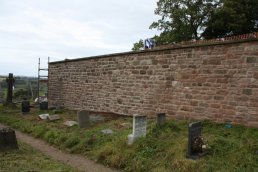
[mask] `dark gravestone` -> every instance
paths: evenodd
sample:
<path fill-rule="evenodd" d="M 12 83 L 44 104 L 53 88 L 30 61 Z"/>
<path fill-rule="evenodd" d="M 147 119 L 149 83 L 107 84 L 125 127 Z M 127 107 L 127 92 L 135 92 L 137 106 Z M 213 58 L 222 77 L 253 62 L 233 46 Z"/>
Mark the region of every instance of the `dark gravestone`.
<path fill-rule="evenodd" d="M 9 128 L 0 128 L 0 149 L 11 148 L 18 148 L 17 140 L 16 138 L 15 131 Z"/>
<path fill-rule="evenodd" d="M 165 124 L 166 120 L 166 114 L 164 113 L 157 113 L 157 125 L 160 126 Z"/>
<path fill-rule="evenodd" d="M 205 154 L 202 150 L 203 141 L 201 135 L 202 137 L 202 123 L 200 122 L 197 122 L 189 124 L 188 131 L 188 148 L 187 157 L 192 159 L 196 159 Z"/>
<path fill-rule="evenodd" d="M 40 110 L 48 110 L 48 102 L 46 101 L 44 101 L 40 103 Z"/>
<path fill-rule="evenodd" d="M 29 101 L 25 99 L 26 100 L 23 100 L 21 104 L 21 108 L 23 113 L 30 112 L 30 102 Z"/>
<path fill-rule="evenodd" d="M 79 127 L 82 128 L 88 127 L 90 124 L 90 122 L 89 111 L 83 110 L 78 112 L 77 111 L 77 116 Z"/>
<path fill-rule="evenodd" d="M 12 104 L 13 90 L 13 85 L 15 81 L 14 77 L 13 79 L 13 74 L 11 73 L 10 72 L 8 78 L 6 78 L 7 86 L 8 90 L 7 91 L 7 98 L 6 103 L 8 104 Z"/>

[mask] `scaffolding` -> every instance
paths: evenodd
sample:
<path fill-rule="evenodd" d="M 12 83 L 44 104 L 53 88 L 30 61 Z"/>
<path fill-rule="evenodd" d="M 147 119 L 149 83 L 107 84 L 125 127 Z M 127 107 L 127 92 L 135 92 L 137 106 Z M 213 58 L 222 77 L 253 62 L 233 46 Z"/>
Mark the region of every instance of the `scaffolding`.
<path fill-rule="evenodd" d="M 37 93 L 38 103 L 40 99 L 39 100 L 40 96 L 40 83 L 46 82 L 47 84 L 47 89 L 48 87 L 48 67 L 46 68 L 41 68 L 41 61 L 39 57 L 38 66 L 38 80 Z M 43 71 L 47 71 L 47 75 L 41 75 L 42 70 Z M 48 57 L 48 64 L 49 66 L 50 57 Z"/>

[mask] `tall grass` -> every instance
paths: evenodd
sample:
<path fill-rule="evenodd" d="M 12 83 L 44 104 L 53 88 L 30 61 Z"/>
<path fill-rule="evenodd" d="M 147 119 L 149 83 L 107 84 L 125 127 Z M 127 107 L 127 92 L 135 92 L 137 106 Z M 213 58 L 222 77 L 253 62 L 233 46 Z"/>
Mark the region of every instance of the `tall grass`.
<path fill-rule="evenodd" d="M 252 171 L 258 171 L 258 156 L 256 152 L 258 151 L 258 129 L 235 125 L 231 128 L 226 128 L 224 124 L 218 124 L 208 121 L 203 121 L 203 135 L 210 147 L 208 155 L 196 160 L 186 159 L 187 145 L 187 127 L 189 122 L 185 121 L 178 121 L 170 120 L 163 126 L 157 127 L 154 119 L 148 119 L 148 132 L 145 138 L 140 138 L 132 145 L 127 145 L 127 135 L 131 133 L 131 129 L 117 127 L 117 123 L 132 122 L 132 119 L 124 118 L 102 123 L 97 123 L 86 129 L 80 129 L 77 127 L 68 128 L 63 126 L 63 121 L 67 119 L 76 119 L 75 113 L 71 112 L 68 113 L 64 112 L 61 114 L 62 120 L 50 123 L 36 120 L 37 116 L 33 115 L 23 116 L 16 114 L 9 115 L 0 111 L 0 122 L 5 123 L 13 127 L 33 135 L 47 141 L 55 146 L 73 153 L 79 153 L 87 156 L 96 161 L 104 164 L 108 166 L 113 167 L 127 171 L 179 171 Z M 111 128 L 115 133 L 111 135 L 103 135 L 100 131 L 106 128 Z"/>

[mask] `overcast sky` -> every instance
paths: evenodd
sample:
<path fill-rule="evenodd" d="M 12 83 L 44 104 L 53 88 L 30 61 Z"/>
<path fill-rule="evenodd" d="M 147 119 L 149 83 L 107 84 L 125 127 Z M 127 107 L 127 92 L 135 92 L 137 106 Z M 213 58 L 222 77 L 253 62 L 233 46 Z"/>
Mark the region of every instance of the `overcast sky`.
<path fill-rule="evenodd" d="M 130 51 L 134 42 L 143 39 L 151 37 L 159 33 L 155 30 L 149 30 L 149 25 L 159 17 L 154 15 L 157 0 L 0 0 L 0 75 L 6 75 L 9 73 L 16 75 L 37 76 L 37 71 L 38 57 L 42 59 L 44 64 L 46 64 L 48 56 L 51 61 L 84 57 L 128 51 Z"/>

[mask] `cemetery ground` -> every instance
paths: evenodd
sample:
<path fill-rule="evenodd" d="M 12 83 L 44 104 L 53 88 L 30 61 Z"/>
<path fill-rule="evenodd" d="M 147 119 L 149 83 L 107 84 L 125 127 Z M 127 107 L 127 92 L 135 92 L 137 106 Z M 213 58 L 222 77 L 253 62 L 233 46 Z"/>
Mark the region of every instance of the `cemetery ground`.
<path fill-rule="evenodd" d="M 80 154 L 109 167 L 119 169 L 125 171 L 156 171 L 154 172 L 180 171 L 258 171 L 258 129 L 237 125 L 233 125 L 231 129 L 224 124 L 218 124 L 208 121 L 203 121 L 203 136 L 210 148 L 207 155 L 196 160 L 188 159 L 186 157 L 188 137 L 188 125 L 190 121 L 178 121 L 169 119 L 163 126 L 156 126 L 156 118 L 147 118 L 147 134 L 145 138 L 140 138 L 131 145 L 127 145 L 127 136 L 132 133 L 132 117 L 110 116 L 103 121 L 92 122 L 90 127 L 86 128 L 78 128 L 78 126 L 67 127 L 63 123 L 68 120 L 72 120 L 77 121 L 76 112 L 64 110 L 56 110 L 40 111 L 37 109 L 32 109 L 30 113 L 22 116 L 19 109 L 10 109 L 0 106 L 0 123 L 8 125 L 25 133 L 28 133 L 36 138 L 44 140 L 53 146 L 70 153 Z M 43 113 L 56 114 L 60 115 L 61 119 L 56 121 L 48 122 L 44 120 L 39 120 L 38 115 Z M 104 134 L 100 131 L 104 129 L 110 129 L 114 132 L 110 134 Z"/>
<path fill-rule="evenodd" d="M 69 166 L 61 163 L 52 159 L 49 159 L 48 157 L 37 151 L 30 146 L 24 143 L 19 141 L 19 143 L 18 141 L 19 149 L 0 150 L 0 171 L 3 172 L 14 172 L 31 171 L 37 172 L 41 171 L 64 172 L 77 172 L 77 170 L 72 168 Z"/>

